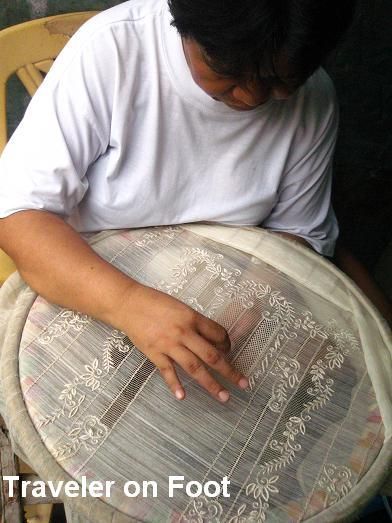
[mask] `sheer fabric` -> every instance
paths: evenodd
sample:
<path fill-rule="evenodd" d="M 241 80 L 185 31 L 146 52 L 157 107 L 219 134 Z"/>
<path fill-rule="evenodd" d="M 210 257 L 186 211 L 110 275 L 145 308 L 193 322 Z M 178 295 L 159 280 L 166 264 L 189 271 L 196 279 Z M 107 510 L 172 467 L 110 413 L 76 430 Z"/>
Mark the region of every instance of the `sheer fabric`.
<path fill-rule="evenodd" d="M 383 481 L 391 461 L 392 397 L 391 337 L 386 324 L 353 284 L 335 268 L 310 251 L 260 230 L 203 225 L 103 232 L 91 240 L 97 252 L 121 270 L 141 282 L 168 293 L 226 327 L 233 345 L 228 359 L 249 377 L 250 387 L 244 392 L 228 385 L 232 398 L 226 406 L 218 403 L 179 370 L 188 397 L 182 403 L 175 400 L 152 364 L 125 334 L 87 316 L 48 304 L 14 277 L 1 292 L 2 305 L 8 304 L 8 313 L 3 315 L 2 382 L 6 417 L 17 443 L 41 476 L 46 479 L 115 481 L 108 498 L 71 499 L 74 508 L 93 521 L 225 522 L 230 523 L 274 521 L 334 521 L 352 514 Z M 169 476 L 184 476 L 184 483 L 230 480 L 229 496 L 191 498 L 180 488 L 169 498 Z M 156 481 L 158 496 L 128 498 L 122 491 L 125 481 Z"/>

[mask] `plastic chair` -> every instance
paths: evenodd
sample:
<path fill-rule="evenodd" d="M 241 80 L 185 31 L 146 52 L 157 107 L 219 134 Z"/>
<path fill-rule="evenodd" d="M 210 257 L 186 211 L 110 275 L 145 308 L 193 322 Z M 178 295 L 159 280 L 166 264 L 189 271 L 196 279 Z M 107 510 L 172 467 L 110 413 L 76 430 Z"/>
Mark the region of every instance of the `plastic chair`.
<path fill-rule="evenodd" d="M 0 155 L 7 143 L 7 129 L 6 92 L 8 79 L 15 73 L 31 97 L 34 95 L 57 56 L 69 39 L 80 26 L 97 12 L 89 12 L 71 13 L 48 17 L 27 22 L 10 27 L 0 31 Z M 5 474 L 16 474 L 17 468 L 11 446 L 7 436 L 7 432 L 0 422 L 0 470 Z M 1 488 L 0 511 L 3 521 L 10 523 L 22 521 L 22 509 L 20 505 L 18 495 L 10 499 L 5 491 Z M 14 262 L 0 249 L 0 285 L 15 269 Z M 26 499 L 27 505 L 30 500 Z"/>
<path fill-rule="evenodd" d="M 0 31 L 0 52 L 1 56 L 0 65 L 0 155 L 3 150 L 7 141 L 6 96 L 7 81 L 15 73 L 31 97 L 32 97 L 44 79 L 44 75 L 48 72 L 54 60 L 69 39 L 81 25 L 97 12 L 81 12 L 79 13 L 71 13 L 48 17 L 27 22 L 10 27 Z M 4 252 L 0 250 L 0 285 L 15 269 L 13 262 Z"/>

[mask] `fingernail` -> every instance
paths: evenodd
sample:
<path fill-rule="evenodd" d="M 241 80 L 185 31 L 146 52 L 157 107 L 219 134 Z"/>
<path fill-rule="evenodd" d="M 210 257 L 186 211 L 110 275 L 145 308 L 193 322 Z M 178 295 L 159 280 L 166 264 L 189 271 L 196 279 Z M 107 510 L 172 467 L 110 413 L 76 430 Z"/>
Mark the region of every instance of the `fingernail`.
<path fill-rule="evenodd" d="M 249 383 L 247 379 L 243 377 L 239 380 L 238 384 L 241 389 L 246 389 L 249 385 Z"/>
<path fill-rule="evenodd" d="M 229 400 L 229 396 L 230 397 L 228 392 L 223 390 L 224 391 L 220 391 L 218 395 L 219 399 L 223 402 L 227 402 Z"/>
<path fill-rule="evenodd" d="M 184 397 L 184 391 L 182 389 L 178 389 L 175 391 L 175 395 L 177 399 L 182 400 Z"/>

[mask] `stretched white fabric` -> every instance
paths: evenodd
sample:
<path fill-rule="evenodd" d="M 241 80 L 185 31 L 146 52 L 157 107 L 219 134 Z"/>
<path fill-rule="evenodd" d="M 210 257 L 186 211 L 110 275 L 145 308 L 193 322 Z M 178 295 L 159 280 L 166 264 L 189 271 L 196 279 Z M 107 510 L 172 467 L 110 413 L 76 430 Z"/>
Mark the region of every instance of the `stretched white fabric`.
<path fill-rule="evenodd" d="M 2 321 L 1 388 L 5 402 L 4 413 L 13 436 L 24 455 L 44 479 L 115 480 L 110 498 L 66 499 L 72 509 L 93 522 L 158 521 L 231 523 L 273 521 L 337 521 L 351 517 L 385 480 L 391 461 L 391 332 L 372 305 L 340 271 L 310 251 L 258 229 L 242 229 L 218 226 L 196 225 L 100 233 L 91 241 L 97 252 L 121 270 L 145 284 L 160 289 L 222 324 L 228 331 L 232 341 L 230 361 L 249 377 L 250 387 L 243 392 L 228 384 L 232 399 L 225 406 L 216 401 L 180 370 L 179 374 L 188 394 L 184 402 L 176 401 L 154 367 L 125 334 L 77 312 L 61 309 L 38 297 L 14 275 L 1 290 Z M 186 481 L 230 480 L 230 498 L 190 498 L 180 491 L 171 499 L 167 496 L 168 476 L 183 475 Z M 158 498 L 126 498 L 121 489 L 126 480 L 152 480 L 158 483 Z"/>

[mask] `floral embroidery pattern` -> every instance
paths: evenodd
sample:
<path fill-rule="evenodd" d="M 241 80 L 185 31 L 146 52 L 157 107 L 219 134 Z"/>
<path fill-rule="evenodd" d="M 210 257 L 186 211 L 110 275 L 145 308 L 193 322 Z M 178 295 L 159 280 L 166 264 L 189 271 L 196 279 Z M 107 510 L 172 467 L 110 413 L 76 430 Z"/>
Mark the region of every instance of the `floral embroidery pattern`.
<path fill-rule="evenodd" d="M 110 370 L 114 368 L 113 355 L 115 351 L 122 353 L 126 353 L 135 348 L 128 338 L 121 332 L 117 330 L 113 330 L 110 336 L 105 340 L 101 365 L 97 357 L 89 364 L 84 365 L 84 372 L 76 376 L 71 383 L 66 383 L 58 398 L 63 405 L 50 414 L 46 415 L 38 424 L 38 428 L 51 424 L 62 417 L 73 418 L 79 411 L 80 407 L 86 398 L 86 389 L 93 392 L 98 391 L 101 386 L 102 379 L 108 375 Z"/>
<path fill-rule="evenodd" d="M 237 515 L 230 519 L 230 523 L 244 523 L 253 522 L 251 523 L 264 522 L 266 519 L 266 513 L 269 507 L 269 503 L 270 495 L 280 493 L 276 485 L 275 485 L 279 478 L 280 477 L 276 475 L 269 478 L 264 477 L 262 478 L 258 478 L 256 483 L 249 483 L 246 489 L 246 494 L 253 497 L 255 500 L 252 504 L 252 510 L 247 514 L 245 514 L 246 504 L 242 504 L 237 511 Z"/>
<path fill-rule="evenodd" d="M 168 227 L 163 230 L 159 228 L 150 230 L 144 233 L 141 239 L 136 241 L 135 245 L 142 248 L 157 242 L 157 240 L 161 239 L 164 237 L 170 240 L 174 239 L 176 235 L 177 235 L 181 232 L 181 228 Z"/>
<path fill-rule="evenodd" d="M 301 329 L 308 333 L 311 338 L 316 338 L 318 335 L 322 338 L 326 339 L 328 336 L 327 332 L 324 326 L 319 324 L 313 319 L 313 314 L 309 311 L 303 312 L 303 318 L 297 318 L 294 327 L 297 329 Z"/>
<path fill-rule="evenodd" d="M 104 370 L 107 374 L 114 366 L 113 355 L 116 351 L 120 353 L 127 353 L 134 348 L 134 346 L 127 336 L 125 336 L 122 332 L 117 330 L 113 330 L 110 336 L 105 340 L 104 345 L 102 364 Z"/>
<path fill-rule="evenodd" d="M 334 381 L 327 373 L 336 367 L 331 356 L 333 345 L 328 345 L 324 358 L 320 358 L 310 367 L 308 375 L 312 385 L 305 390 L 309 397 L 309 401 L 304 401 L 301 412 L 296 416 L 290 416 L 279 439 L 275 438 L 270 441 L 269 448 L 276 453 L 276 457 L 260 464 L 254 481 L 247 484 L 245 490 L 246 496 L 252 498 L 250 505 L 244 503 L 237 509 L 237 513 L 229 519 L 229 523 L 263 523 L 266 519 L 272 495 L 278 494 L 279 471 L 293 462 L 297 455 L 302 449 L 300 438 L 305 436 L 307 423 L 311 421 L 311 413 L 324 407 L 334 394 Z M 271 411 L 279 413 L 288 400 L 288 388 L 295 388 L 299 383 L 299 376 L 300 366 L 297 360 L 281 355 L 276 361 L 269 373 L 278 377 L 273 386 L 271 398 L 267 406 Z M 327 503 L 332 504 L 345 495 L 351 487 L 351 471 L 346 467 L 342 466 L 338 468 L 332 465 L 327 465 L 324 470 L 324 475 L 318 484 L 328 491 Z M 342 364 L 348 352 L 347 347 L 342 347 L 342 343 L 348 340 L 355 349 L 356 344 L 348 331 L 334 333 L 329 329 L 328 336 L 334 340 L 343 340 L 336 350 L 341 350 L 343 360 L 339 359 Z M 305 331 L 324 338 L 324 332 L 307 322 Z"/>
<path fill-rule="evenodd" d="M 279 456 L 259 465 L 255 482 L 248 483 L 245 491 L 247 496 L 253 496 L 252 507 L 249 511 L 246 503 L 239 508 L 236 515 L 230 519 L 230 523 L 243 523 L 247 522 L 261 523 L 266 520 L 266 513 L 270 505 L 270 496 L 279 492 L 277 485 L 279 478 L 277 472 L 294 461 L 297 453 L 302 450 L 302 444 L 296 440 L 306 435 L 306 423 L 311 420 L 311 412 L 322 408 L 331 398 L 334 392 L 332 387 L 334 383 L 333 379 L 327 376 L 326 371 L 330 366 L 320 358 L 311 368 L 309 373 L 311 377 L 312 387 L 307 388 L 307 394 L 313 398 L 303 404 L 303 408 L 299 416 L 290 416 L 286 424 L 281 439 L 272 439 L 269 444 L 269 448 Z M 294 388 L 298 382 L 297 372 L 300 368 L 298 361 L 286 357 L 278 358 L 272 372 L 280 378 L 275 384 L 268 407 L 274 412 L 280 412 L 281 407 L 287 400 L 285 393 L 287 385 Z"/>
<path fill-rule="evenodd" d="M 261 497 L 268 502 L 270 494 L 279 492 L 278 488 L 274 484 L 278 481 L 278 476 L 276 475 L 269 478 L 264 478 L 258 479 L 257 483 L 252 483 L 248 485 L 246 491 L 247 495 L 253 494 L 254 498 L 257 499 Z"/>
<path fill-rule="evenodd" d="M 237 284 L 232 284 L 227 290 L 224 296 L 231 299 L 239 298 L 241 305 L 245 308 L 250 308 L 254 306 L 255 300 L 263 300 L 263 307 L 262 318 L 271 321 L 279 321 L 279 326 L 285 336 L 290 337 L 294 337 L 297 335 L 288 331 L 289 327 L 294 323 L 295 315 L 294 309 L 292 305 L 278 290 L 273 290 L 267 283 L 266 285 L 249 280 L 246 280 Z"/>
<path fill-rule="evenodd" d="M 53 455 L 58 461 L 62 461 L 76 454 L 82 445 L 88 451 L 93 451 L 102 441 L 108 435 L 108 430 L 106 426 L 102 424 L 96 416 L 89 415 L 82 421 L 77 423 L 75 427 L 68 433 L 69 443 L 61 445 L 54 449 Z"/>
<path fill-rule="evenodd" d="M 194 523 L 263 523 L 269 518 L 285 496 L 284 477 L 290 464 L 296 467 L 309 447 L 309 439 L 314 437 L 311 427 L 312 418 L 332 400 L 335 390 L 339 391 L 338 379 L 333 379 L 349 355 L 360 348 L 359 341 L 350 330 L 340 328 L 335 320 L 325 325 L 319 324 L 310 311 L 298 310 L 281 292 L 267 283 L 245 278 L 241 271 L 226 263 L 223 255 L 207 248 L 190 248 L 181 246 L 182 237 L 174 247 L 182 249 L 182 256 L 168 279 L 159 283 L 159 288 L 170 294 L 174 295 L 210 317 L 222 306 L 231 307 L 219 310 L 218 322 L 222 316 L 238 338 L 238 353 L 244 358 L 240 361 L 250 374 L 248 394 L 257 398 L 257 386 L 264 377 L 268 390 L 263 388 L 262 401 L 263 412 L 254 422 L 254 412 L 258 413 L 258 405 L 250 400 L 243 418 L 236 424 L 226 442 L 234 448 L 235 460 L 225 463 L 223 454 L 208 462 L 209 469 L 205 477 L 214 467 L 221 472 L 221 464 L 230 463 L 230 474 L 238 492 L 234 501 L 201 497 L 185 501 L 186 508 L 178 520 Z M 71 419 L 71 423 L 54 449 L 53 455 L 61 462 L 69 459 L 81 450 L 94 453 L 112 429 L 108 416 L 87 415 L 91 397 L 95 398 L 123 361 L 135 346 L 121 331 L 113 330 L 103 343 L 101 354 L 85 363 L 75 376 L 70 377 L 58 397 L 61 407 L 41 421 L 40 426 L 48 425 L 62 416 Z M 348 467 L 326 463 L 317 484 L 323 490 L 325 506 L 332 505 L 347 494 L 355 483 L 354 474 Z M 51 326 L 41 334 L 40 343 L 48 343 L 72 329 L 79 333 L 90 318 L 65 310 Z M 135 247 L 155 254 L 164 245 L 164 238 L 174 239 L 181 229 L 168 227 L 164 236 L 161 230 L 150 230 L 137 236 L 139 240 L 133 243 Z M 132 387 L 124 387 L 117 401 L 128 406 L 131 395 L 140 390 L 140 383 L 136 380 Z M 247 470 L 248 478 L 241 477 L 241 483 L 235 482 L 251 453 L 253 469 Z M 266 418 L 272 431 L 266 431 L 262 424 Z M 140 373 L 141 380 L 147 371 L 144 367 Z M 255 440 L 260 434 L 263 434 L 263 441 Z M 245 326 L 241 332 L 240 320 Z M 293 345 L 286 343 L 295 338 Z M 306 351 L 311 355 L 305 359 Z"/>
<path fill-rule="evenodd" d="M 327 357 L 329 368 L 332 369 L 336 367 L 340 369 L 344 361 L 344 357 L 349 355 L 351 351 L 359 351 L 359 342 L 352 332 L 346 329 L 338 329 L 336 321 L 330 321 L 328 325 L 327 330 L 329 337 L 333 344 L 329 345 L 327 349 L 328 352 Z"/>
<path fill-rule="evenodd" d="M 324 406 L 331 397 L 334 391 L 333 392 L 332 386 L 334 382 L 331 378 L 326 378 L 326 370 L 328 367 L 323 360 L 319 359 L 315 364 L 311 366 L 310 373 L 311 379 L 313 386 L 307 389 L 307 393 L 311 396 L 315 396 L 315 399 L 309 402 L 304 404 L 307 412 L 311 411 Z"/>
<path fill-rule="evenodd" d="M 352 474 L 351 470 L 345 466 L 335 466 L 334 464 L 328 463 L 323 467 L 323 473 L 318 482 L 318 486 L 326 490 L 327 494 L 325 502 L 325 506 L 329 506 L 335 503 L 345 496 L 353 487 L 351 480 Z"/>
<path fill-rule="evenodd" d="M 77 332 L 81 332 L 87 325 L 90 321 L 90 319 L 87 315 L 78 313 L 74 311 L 68 310 L 64 310 L 59 316 L 58 320 L 42 332 L 38 339 L 39 343 L 43 345 L 47 345 L 51 343 L 53 339 L 63 335 L 71 329 Z"/>
<path fill-rule="evenodd" d="M 205 249 L 197 248 L 185 248 L 179 263 L 172 269 L 172 274 L 173 280 L 169 283 L 162 281 L 159 284 L 159 288 L 170 295 L 177 294 L 188 284 L 190 276 L 195 273 L 198 267 L 204 264 L 206 270 L 209 274 L 211 281 L 219 278 L 225 282 L 230 280 L 233 274 L 215 261 L 223 259 L 223 255 L 211 253 Z M 239 270 L 235 272 L 238 277 L 241 274 Z"/>
<path fill-rule="evenodd" d="M 211 498 L 207 498 L 203 496 L 194 499 L 184 516 L 179 520 L 183 523 L 220 523 L 221 519 L 222 512 L 222 508 L 221 504 L 217 501 Z"/>
<path fill-rule="evenodd" d="M 98 359 L 96 358 L 91 365 L 84 365 L 86 372 L 79 377 L 81 383 L 84 383 L 85 386 L 93 391 L 97 390 L 101 384 L 101 378 L 104 372 L 98 366 Z"/>
<path fill-rule="evenodd" d="M 305 422 L 310 420 L 309 416 L 305 415 L 300 417 L 296 416 L 291 416 L 285 426 L 286 427 L 282 434 L 283 439 L 279 441 L 275 439 L 272 440 L 269 445 L 271 449 L 278 452 L 281 456 L 261 465 L 261 470 L 268 473 L 272 471 L 276 471 L 289 464 L 293 461 L 296 453 L 301 450 L 302 446 L 295 441 L 298 434 L 304 435 L 306 431 Z"/>
<path fill-rule="evenodd" d="M 270 410 L 277 413 L 281 411 L 282 407 L 286 404 L 288 398 L 287 395 L 287 389 L 289 388 L 293 389 L 299 383 L 298 376 L 298 371 L 300 370 L 300 366 L 297 360 L 285 356 L 281 356 L 275 363 L 273 370 L 271 370 L 271 374 L 278 376 L 279 379 L 273 385 L 271 397 L 267 405 Z"/>

